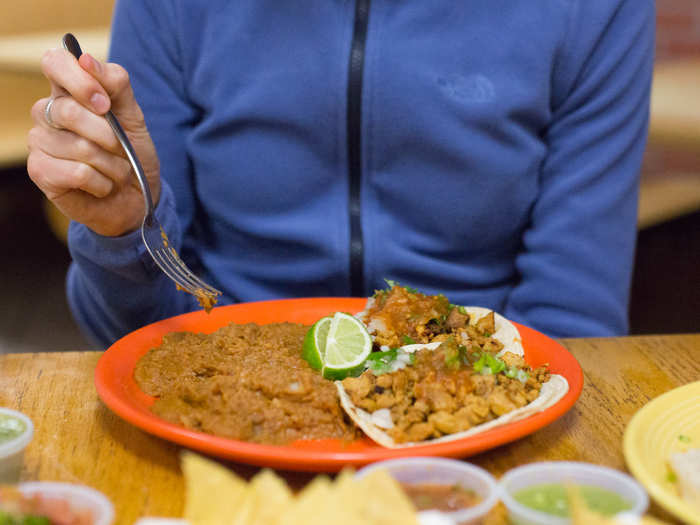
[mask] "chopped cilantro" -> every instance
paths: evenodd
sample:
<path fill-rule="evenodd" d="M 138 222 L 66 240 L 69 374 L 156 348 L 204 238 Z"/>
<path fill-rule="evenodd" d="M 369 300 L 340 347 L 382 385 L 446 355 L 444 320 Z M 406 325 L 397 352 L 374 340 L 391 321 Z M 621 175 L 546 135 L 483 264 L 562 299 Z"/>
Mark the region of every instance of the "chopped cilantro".
<path fill-rule="evenodd" d="M 407 286 L 403 286 L 401 285 L 396 281 L 389 279 L 384 279 L 390 289 L 394 287 L 395 286 L 403 288 L 409 293 L 415 294 L 419 293 L 417 289 Z"/>
<path fill-rule="evenodd" d="M 504 361 L 487 352 L 483 352 L 473 366 L 474 370 L 485 375 L 492 374 L 497 374 L 505 370 L 506 366 Z"/>
<path fill-rule="evenodd" d="M 677 477 L 675 473 L 676 472 L 670 471 L 667 473 L 666 480 L 672 483 L 676 483 L 677 481 Z"/>
<path fill-rule="evenodd" d="M 447 352 L 445 355 L 445 366 L 450 369 L 456 370 L 460 368 L 461 364 L 460 356 L 458 351 L 454 352 Z"/>
<path fill-rule="evenodd" d="M 492 358 L 493 362 L 488 364 L 492 370 L 494 374 L 496 374 L 503 371 L 506 367 L 505 362 L 497 358 L 493 357 Z"/>
<path fill-rule="evenodd" d="M 467 354 L 467 349 L 465 346 L 456 344 L 455 340 L 451 336 L 441 347 L 445 347 L 445 367 L 456 370 L 460 368 L 464 364 L 468 364 L 469 362 Z"/>
<path fill-rule="evenodd" d="M 453 309 L 457 308 L 458 312 L 464 315 L 469 315 L 467 311 L 465 306 L 457 305 L 458 304 L 449 303 L 448 310 L 449 311 L 453 310 Z"/>
<path fill-rule="evenodd" d="M 374 359 L 371 353 L 366 362 L 366 366 L 376 375 L 380 375 L 391 371 L 393 359 L 389 358 L 388 356 L 384 358 L 379 357 Z M 378 354 L 384 352 L 375 352 L 372 354 Z"/>
<path fill-rule="evenodd" d="M 390 372 L 392 368 L 390 364 L 379 361 L 375 361 L 369 362 L 368 360 L 367 364 L 368 368 L 376 375 L 381 375 Z"/>
<path fill-rule="evenodd" d="M 50 525 L 51 521 L 47 518 L 43 516 L 29 515 L 19 515 L 7 512 L 0 509 L 0 525 Z"/>
<path fill-rule="evenodd" d="M 404 335 L 402 339 L 404 344 L 408 345 L 411 344 L 416 344 L 415 340 L 413 340 L 410 336 L 406 335 Z"/>
<path fill-rule="evenodd" d="M 388 363 L 396 359 L 398 355 L 398 348 L 394 348 L 386 351 L 371 352 L 368 357 L 366 361 L 371 361 Z"/>
<path fill-rule="evenodd" d="M 380 375 L 385 373 L 394 371 L 397 369 L 396 362 L 400 354 L 403 355 L 409 355 L 409 361 L 412 365 L 415 359 L 415 354 L 409 354 L 398 348 L 394 348 L 386 351 L 379 351 L 370 353 L 365 363 L 366 368 L 370 369 L 375 375 Z"/>
<path fill-rule="evenodd" d="M 433 318 L 428 321 L 428 325 L 429 324 L 433 323 L 439 327 L 440 327 L 445 323 L 447 319 L 447 315 L 443 314 L 437 318 Z"/>
<path fill-rule="evenodd" d="M 486 365 L 486 353 L 480 355 L 478 359 L 473 365 L 474 370 L 477 372 L 481 372 Z"/>
<path fill-rule="evenodd" d="M 691 438 L 689 436 L 685 435 L 679 435 L 678 438 L 678 440 L 684 443 L 688 443 L 691 442 Z"/>

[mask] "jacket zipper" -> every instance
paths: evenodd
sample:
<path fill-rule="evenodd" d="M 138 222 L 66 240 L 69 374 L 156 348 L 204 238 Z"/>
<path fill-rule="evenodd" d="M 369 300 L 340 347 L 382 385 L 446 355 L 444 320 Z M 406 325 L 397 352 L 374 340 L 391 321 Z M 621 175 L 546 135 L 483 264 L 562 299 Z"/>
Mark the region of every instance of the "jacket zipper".
<path fill-rule="evenodd" d="M 349 62 L 347 114 L 349 186 L 350 253 L 349 277 L 351 295 L 357 297 L 366 295 L 364 283 L 363 242 L 363 235 L 361 225 L 361 212 L 360 197 L 362 168 L 361 161 L 361 122 L 363 75 L 370 0 L 356 0 L 353 33 Z"/>

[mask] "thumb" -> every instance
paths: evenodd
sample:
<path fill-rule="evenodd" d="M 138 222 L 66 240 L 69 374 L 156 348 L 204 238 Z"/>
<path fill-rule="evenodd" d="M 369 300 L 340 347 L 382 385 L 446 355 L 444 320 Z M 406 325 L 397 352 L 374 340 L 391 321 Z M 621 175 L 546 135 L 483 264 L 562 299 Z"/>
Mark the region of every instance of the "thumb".
<path fill-rule="evenodd" d="M 111 108 L 126 127 L 133 127 L 143 123 L 143 115 L 139 106 L 135 99 L 127 71 L 120 65 L 113 63 L 102 63 L 87 53 L 83 53 L 78 61 L 81 67 L 98 81 L 108 94 L 111 102 Z"/>

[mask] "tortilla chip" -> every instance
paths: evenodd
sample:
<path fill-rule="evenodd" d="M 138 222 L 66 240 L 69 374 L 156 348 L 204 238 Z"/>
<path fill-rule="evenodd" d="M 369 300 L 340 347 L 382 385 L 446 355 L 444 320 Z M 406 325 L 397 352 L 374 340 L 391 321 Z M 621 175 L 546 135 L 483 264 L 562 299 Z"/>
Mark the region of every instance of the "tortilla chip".
<path fill-rule="evenodd" d="M 277 524 L 284 513 L 291 504 L 293 497 L 292 493 L 285 481 L 269 469 L 264 469 L 254 476 L 249 485 L 249 490 L 239 516 L 233 523 L 244 525 L 248 524 L 273 525 Z"/>
<path fill-rule="evenodd" d="M 222 516 L 231 517 L 238 513 L 241 503 L 247 494 L 247 485 L 245 481 L 226 468 L 215 462 L 193 453 L 185 451 L 181 456 L 181 465 L 185 480 L 185 501 L 184 518 L 189 521 L 191 525 L 220 525 L 222 521 Z"/>
<path fill-rule="evenodd" d="M 607 518 L 589 509 L 585 502 L 581 491 L 570 485 L 566 487 L 571 517 L 571 525 L 670 525 L 665 522 L 652 517 L 643 516 L 639 517 L 628 515 L 623 518 L 617 519 L 615 517 Z"/>
<path fill-rule="evenodd" d="M 317 476 L 299 493 L 296 499 L 293 503 L 280 518 L 278 522 L 279 525 L 299 525 L 305 523 L 311 525 L 322 525 L 329 522 L 328 517 L 336 514 L 342 514 L 338 510 L 335 500 L 334 494 L 331 488 L 331 482 L 327 476 Z"/>
<path fill-rule="evenodd" d="M 371 523 L 377 525 L 418 525 L 415 508 L 410 500 L 398 483 L 386 470 L 378 469 L 371 472 L 356 482 L 360 487 L 357 497 L 361 498 L 362 505 L 361 516 L 365 523 Z"/>
<path fill-rule="evenodd" d="M 318 475 L 295 497 L 284 480 L 269 469 L 261 470 L 248 484 L 224 466 L 190 452 L 184 452 L 181 459 L 186 482 L 186 499 L 184 517 L 191 525 L 328 525 L 418 525 L 415 509 L 397 481 L 384 470 L 374 471 L 362 478 L 356 478 L 352 469 L 343 470 L 333 483 L 326 475 Z"/>
<path fill-rule="evenodd" d="M 364 505 L 364 493 L 358 479 L 354 478 L 354 471 L 351 469 L 344 469 L 336 478 L 333 487 L 336 497 L 338 508 L 342 509 L 342 521 L 343 525 L 363 525 L 367 522 L 363 519 L 362 509 Z"/>

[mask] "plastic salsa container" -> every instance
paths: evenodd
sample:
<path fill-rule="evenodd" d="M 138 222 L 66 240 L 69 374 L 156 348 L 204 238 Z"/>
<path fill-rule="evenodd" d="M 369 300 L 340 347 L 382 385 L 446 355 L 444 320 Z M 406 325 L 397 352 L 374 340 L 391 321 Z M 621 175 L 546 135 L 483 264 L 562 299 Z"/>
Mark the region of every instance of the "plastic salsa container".
<path fill-rule="evenodd" d="M 568 525 L 571 520 L 543 510 L 537 510 L 533 507 L 539 506 L 543 509 L 555 507 L 562 512 L 566 510 L 565 485 L 570 484 L 581 489 L 584 500 L 600 498 L 598 505 L 623 503 L 627 507 L 619 512 L 639 517 L 646 511 L 649 502 L 646 492 L 633 478 L 614 469 L 586 463 L 561 461 L 535 463 L 515 468 L 507 472 L 500 480 L 501 499 L 507 508 L 511 522 L 515 525 Z M 525 505 L 525 500 L 531 505 Z"/>
<path fill-rule="evenodd" d="M 90 487 L 68 483 L 54 482 L 26 482 L 18 485 L 18 489 L 24 496 L 41 498 L 47 506 L 53 507 L 53 512 L 60 514 L 70 514 L 73 518 L 72 523 L 90 523 L 90 525 L 110 525 L 114 521 L 115 513 L 112 503 L 100 492 Z"/>
<path fill-rule="evenodd" d="M 390 475 L 403 485 L 415 486 L 417 490 L 422 486 L 434 487 L 441 486 L 449 490 L 452 486 L 467 491 L 476 496 L 480 500 L 477 504 L 457 510 L 451 511 L 431 509 L 420 510 L 418 516 L 421 523 L 438 522 L 434 515 L 438 514 L 448 518 L 451 522 L 463 524 L 478 523 L 491 510 L 498 500 L 498 486 L 496 480 L 485 470 L 472 464 L 462 461 L 450 459 L 433 457 L 412 457 L 378 462 L 365 467 L 359 470 L 356 475 L 360 477 L 376 469 L 386 469 Z"/>
<path fill-rule="evenodd" d="M 25 415 L 20 412 L 10 409 L 0 407 L 0 484 L 13 484 L 18 482 L 23 463 L 24 451 L 27 446 L 30 442 L 33 436 L 34 427 L 32 421 Z"/>

